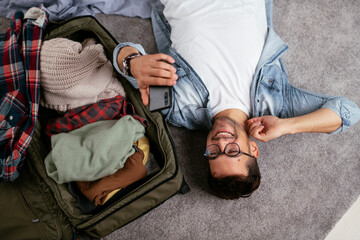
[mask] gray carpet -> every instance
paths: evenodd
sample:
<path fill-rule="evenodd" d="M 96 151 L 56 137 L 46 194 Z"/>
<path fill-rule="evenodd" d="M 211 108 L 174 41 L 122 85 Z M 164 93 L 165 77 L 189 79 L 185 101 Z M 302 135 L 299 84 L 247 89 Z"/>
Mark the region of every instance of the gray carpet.
<path fill-rule="evenodd" d="M 201 158 L 204 151 L 206 132 L 195 132 L 173 127 L 171 129 L 174 137 L 181 166 L 191 190 L 188 194 L 175 196 L 145 215 L 109 235 L 104 239 L 207 239 L 263 239 L 270 240 L 287 239 L 316 240 L 324 238 L 360 194 L 360 123 L 346 132 L 334 135 L 320 134 L 302 134 L 285 136 L 267 143 L 258 143 L 260 151 L 259 164 L 262 174 L 262 183 L 259 188 L 250 198 L 233 201 L 219 199 L 207 193 L 206 177 L 207 165 Z M 283 57 L 291 82 L 298 87 L 326 94 L 345 96 L 360 105 L 360 43 L 360 0 L 335 0 L 299 1 L 275 0 L 273 16 L 275 29 L 290 48 Z M 142 43 L 149 53 L 157 52 L 152 33 L 150 20 L 135 19 L 118 16 L 97 15 L 97 19 L 110 31 L 119 42 L 130 41 Z M 7 20 L 0 19 L 1 30 L 6 29 Z"/>

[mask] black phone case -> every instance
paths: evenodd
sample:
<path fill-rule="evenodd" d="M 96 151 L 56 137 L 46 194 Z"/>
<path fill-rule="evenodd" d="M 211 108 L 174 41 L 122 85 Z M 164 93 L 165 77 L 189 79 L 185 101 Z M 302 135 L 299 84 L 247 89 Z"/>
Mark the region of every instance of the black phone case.
<path fill-rule="evenodd" d="M 150 86 L 149 93 L 149 110 L 151 111 L 155 111 L 164 109 L 170 107 L 172 103 L 172 88 L 167 86 Z"/>

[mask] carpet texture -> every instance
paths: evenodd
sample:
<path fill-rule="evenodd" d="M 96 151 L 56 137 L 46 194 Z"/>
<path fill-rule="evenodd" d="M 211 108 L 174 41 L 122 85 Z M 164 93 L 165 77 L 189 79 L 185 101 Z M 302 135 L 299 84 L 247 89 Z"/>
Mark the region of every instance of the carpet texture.
<path fill-rule="evenodd" d="M 260 150 L 259 165 L 262 175 L 262 182 L 259 188 L 250 198 L 232 201 L 220 199 L 209 194 L 206 182 L 207 164 L 202 158 L 207 133 L 200 131 L 190 131 L 181 128 L 171 127 L 179 159 L 185 178 L 191 189 L 190 193 L 175 196 L 145 215 L 108 235 L 105 239 L 109 240 L 118 239 L 190 239 L 209 240 L 218 239 L 267 240 L 290 239 L 313 240 L 323 239 L 360 194 L 360 123 L 346 132 L 334 135 L 320 134 L 306 134 L 288 135 L 266 143 L 257 142 Z M 336 0 L 300 1 L 276 0 L 274 4 L 273 19 L 275 30 L 289 46 L 289 50 L 282 56 L 288 72 L 290 81 L 293 85 L 308 90 L 331 95 L 345 96 L 360 105 L 360 43 L 360 0 Z M 155 53 L 156 49 L 150 20 L 118 16 L 98 15 L 96 17 L 119 42 L 129 41 L 141 43 L 148 53 Z M 1 17 L 0 24 L 2 32 L 7 28 L 8 20 Z"/>

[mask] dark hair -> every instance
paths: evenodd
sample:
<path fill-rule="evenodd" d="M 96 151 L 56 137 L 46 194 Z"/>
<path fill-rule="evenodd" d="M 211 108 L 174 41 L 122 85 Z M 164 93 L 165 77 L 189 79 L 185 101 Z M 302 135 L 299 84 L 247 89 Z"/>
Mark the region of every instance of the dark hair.
<path fill-rule="evenodd" d="M 252 193 L 254 191 L 259 187 L 261 177 L 256 158 L 255 161 L 251 161 L 251 164 L 248 164 L 249 172 L 248 176 L 240 175 L 234 175 L 216 178 L 209 173 L 208 179 L 208 183 L 211 190 L 213 194 L 221 198 L 228 199 L 237 199 L 241 197 L 249 197 Z"/>

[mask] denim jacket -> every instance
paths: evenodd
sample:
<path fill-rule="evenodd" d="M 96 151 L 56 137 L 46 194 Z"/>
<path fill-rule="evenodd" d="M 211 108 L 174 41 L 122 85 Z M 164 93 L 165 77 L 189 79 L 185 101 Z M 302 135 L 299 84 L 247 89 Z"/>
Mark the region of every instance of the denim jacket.
<path fill-rule="evenodd" d="M 268 33 L 261 56 L 259 60 L 251 86 L 250 93 L 252 104 L 252 117 L 257 117 L 265 115 L 272 115 L 281 118 L 288 118 L 303 115 L 314 111 L 320 108 L 329 108 L 339 115 L 342 119 L 342 126 L 332 133 L 340 132 L 345 130 L 356 123 L 360 118 L 360 109 L 354 102 L 342 97 L 337 97 L 314 93 L 296 88 L 289 83 L 287 73 L 280 56 L 289 48 L 275 32 L 272 26 L 272 8 L 273 4 L 272 0 L 266 0 L 266 4 Z M 176 85 L 173 86 L 173 92 L 172 97 L 173 103 L 170 109 L 162 110 L 162 113 L 167 121 L 173 125 L 183 127 L 190 129 L 207 129 L 211 128 L 212 122 L 212 117 L 209 99 L 209 93 L 201 79 L 190 65 L 171 46 L 171 42 L 170 38 L 171 28 L 161 11 L 157 9 L 153 9 L 151 18 L 156 42 L 159 52 L 167 54 L 174 58 L 175 62 L 173 65 L 177 70 L 178 79 Z M 144 49 L 139 44 L 127 43 L 123 43 L 118 45 L 114 51 L 114 66 L 122 75 L 126 77 L 135 88 L 138 88 L 136 78 L 125 76 L 119 68 L 116 58 L 121 48 L 125 46 L 131 46 L 136 48 L 145 55 Z"/>

